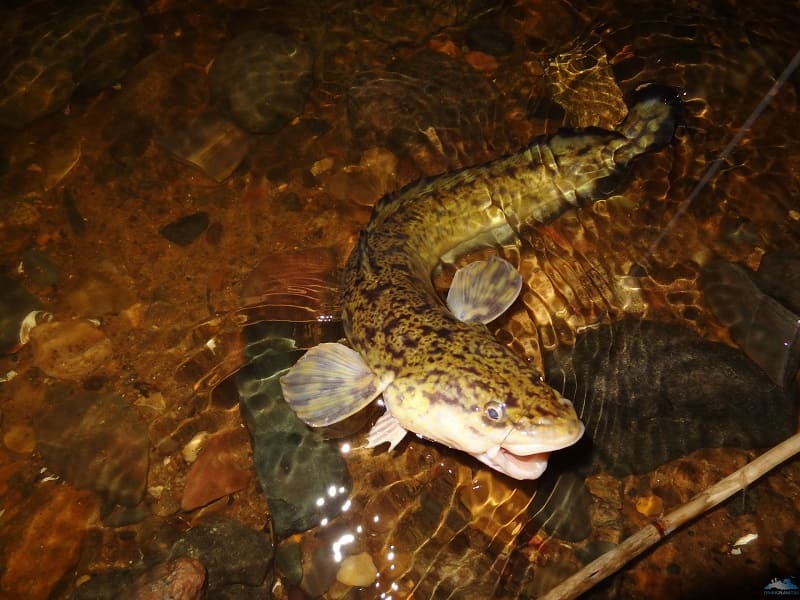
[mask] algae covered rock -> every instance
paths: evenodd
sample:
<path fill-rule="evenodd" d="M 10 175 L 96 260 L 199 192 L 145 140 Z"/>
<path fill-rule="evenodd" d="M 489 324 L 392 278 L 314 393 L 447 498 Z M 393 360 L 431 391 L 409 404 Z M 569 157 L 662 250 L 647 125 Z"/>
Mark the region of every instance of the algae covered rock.
<path fill-rule="evenodd" d="M 262 31 L 249 31 L 231 40 L 216 59 L 209 74 L 212 96 L 216 105 L 235 122 L 245 130 L 256 133 L 276 132 L 304 110 L 306 96 L 312 85 L 311 71 L 312 63 L 311 53 L 303 44 L 288 37 Z"/>

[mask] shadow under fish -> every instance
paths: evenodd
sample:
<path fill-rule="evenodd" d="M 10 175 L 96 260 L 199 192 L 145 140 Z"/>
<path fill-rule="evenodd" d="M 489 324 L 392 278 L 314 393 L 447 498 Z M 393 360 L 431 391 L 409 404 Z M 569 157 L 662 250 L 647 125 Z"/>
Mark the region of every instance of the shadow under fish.
<path fill-rule="evenodd" d="M 773 446 L 796 431 L 797 407 L 792 393 L 774 383 L 740 351 L 720 343 L 706 341 L 692 331 L 679 325 L 629 319 L 580 333 L 575 346 L 552 353 L 545 357 L 546 381 L 572 400 L 587 433 L 576 445 L 552 456 L 550 467 L 538 484 L 533 509 L 537 522 L 549 532 L 567 540 L 580 541 L 592 532 L 588 510 L 592 500 L 583 483 L 587 476 L 604 471 L 618 477 L 649 472 L 663 464 L 702 448 L 731 447 L 750 449 Z"/>

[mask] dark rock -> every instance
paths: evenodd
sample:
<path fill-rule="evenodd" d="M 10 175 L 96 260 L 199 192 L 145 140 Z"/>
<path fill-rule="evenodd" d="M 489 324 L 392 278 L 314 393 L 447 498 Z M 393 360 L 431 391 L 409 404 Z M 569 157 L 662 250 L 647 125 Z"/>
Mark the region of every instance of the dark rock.
<path fill-rule="evenodd" d="M 169 556 L 171 560 L 185 555 L 198 560 L 207 568 L 209 595 L 215 597 L 216 591 L 233 584 L 257 587 L 263 584 L 272 565 L 273 547 L 269 537 L 263 532 L 256 531 L 231 518 L 223 517 L 214 517 L 204 521 L 184 534 L 173 546 Z"/>
<path fill-rule="evenodd" d="M 5 41 L 0 52 L 0 126 L 20 128 L 35 119 L 58 110 L 65 105 L 76 90 L 96 92 L 119 80 L 139 55 L 142 36 L 142 26 L 140 14 L 126 0 L 102 0 L 97 2 L 62 3 L 54 2 L 30 3 L 21 10 L 5 12 L 0 19 L 0 38 Z"/>
<path fill-rule="evenodd" d="M 800 556 L 800 532 L 793 529 L 789 529 L 784 533 L 782 546 L 784 553 L 788 556 L 793 556 L 795 557 Z"/>
<path fill-rule="evenodd" d="M 47 409 L 35 425 L 38 448 L 47 467 L 74 486 L 96 490 L 109 505 L 118 504 L 135 507 L 144 495 L 149 463 L 149 441 L 147 429 L 125 400 L 113 394 L 76 391 L 63 387 L 55 387 L 48 392 Z"/>
<path fill-rule="evenodd" d="M 346 463 L 336 444 L 326 439 L 299 420 L 283 399 L 279 379 L 302 353 L 294 350 L 296 338 L 299 346 L 302 342 L 298 335 L 292 338 L 282 337 L 281 324 L 276 322 L 273 334 L 250 328 L 249 363 L 237 375 L 243 418 L 250 431 L 253 446 L 254 460 L 258 479 L 269 505 L 276 535 L 281 537 L 316 526 L 325 518 L 331 518 L 339 514 L 342 504 L 350 493 L 352 482 Z"/>
<path fill-rule="evenodd" d="M 81 236 L 86 230 L 86 220 L 81 214 L 79 210 L 74 197 L 69 190 L 64 190 L 63 198 L 63 202 L 68 222 L 73 233 Z"/>
<path fill-rule="evenodd" d="M 122 594 L 124 590 L 130 587 L 136 574 L 130 570 L 115 569 L 97 574 L 74 590 L 69 596 L 70 600 L 106 600 L 109 598 L 117 598 Z"/>
<path fill-rule="evenodd" d="M 277 131 L 303 111 L 307 94 L 312 84 L 311 72 L 312 58 L 310 51 L 301 43 L 290 38 L 265 31 L 249 31 L 228 42 L 214 63 L 209 74 L 212 97 L 217 106 L 245 130 L 256 133 L 268 133 Z"/>
<path fill-rule="evenodd" d="M 59 278 L 59 273 L 57 268 L 46 253 L 36 248 L 29 248 L 22 253 L 22 266 L 26 275 L 37 284 L 41 286 L 51 286 L 57 283 Z"/>
<path fill-rule="evenodd" d="M 787 308 L 795 313 L 800 314 L 800 254 L 793 252 L 769 252 L 764 255 L 757 271 L 759 287 L 766 293 L 783 303 Z"/>
<path fill-rule="evenodd" d="M 336 516 L 350 491 L 352 483 L 345 461 L 335 444 L 323 438 L 298 419 L 283 399 L 279 381 L 286 369 L 280 369 L 267 377 L 256 375 L 264 363 L 270 365 L 266 357 L 259 357 L 258 364 L 245 367 L 239 374 L 239 381 L 250 379 L 239 387 L 244 419 L 253 441 L 253 458 L 258 478 L 269 506 L 276 535 L 282 537 L 314 527 L 324 519 Z M 251 384 L 257 380 L 257 387 Z"/>
<path fill-rule="evenodd" d="M 30 312 L 42 308 L 37 299 L 33 296 L 16 280 L 0 273 L 0 351 L 5 352 L 16 351 L 20 346 L 20 340 L 19 336 L 21 323 Z"/>
<path fill-rule="evenodd" d="M 275 555 L 275 566 L 276 570 L 286 582 L 292 585 L 298 585 L 302 579 L 303 574 L 301 545 L 295 541 L 288 540 L 277 547 Z"/>
<path fill-rule="evenodd" d="M 472 27 L 467 31 L 466 38 L 467 45 L 472 49 L 492 55 L 497 56 L 501 56 L 510 53 L 513 49 L 513 39 L 510 34 L 494 23 L 485 21 L 477 24 Z"/>
<path fill-rule="evenodd" d="M 574 446 L 551 455 L 548 469 L 538 485 L 534 500 L 535 520 L 551 533 L 576 542 L 591 532 L 589 510 L 592 500 L 582 482 L 587 475 L 605 471 L 616 476 L 646 473 L 669 461 L 703 448 L 723 447 L 756 448 L 772 446 L 794 433 L 798 411 L 792 396 L 770 382 L 766 376 L 740 352 L 723 344 L 706 341 L 687 329 L 671 324 L 625 320 L 580 333 L 575 346 L 545 356 L 546 381 L 572 401 L 587 430 L 582 439 Z"/>
<path fill-rule="evenodd" d="M 286 209 L 294 212 L 298 212 L 302 210 L 304 206 L 299 196 L 294 192 L 287 192 L 281 195 L 279 199 L 280 203 L 284 205 Z"/>
<path fill-rule="evenodd" d="M 718 320 L 728 328 L 732 338 L 753 361 L 777 384 L 786 387 L 794 378 L 800 365 L 800 317 L 762 290 L 762 286 L 791 301 L 794 293 L 792 287 L 798 280 L 791 270 L 783 271 L 785 267 L 791 266 L 791 260 L 773 255 L 773 259 L 767 259 L 763 270 L 756 274 L 742 266 L 722 261 L 713 261 L 702 270 L 700 281 L 704 295 Z"/>
<path fill-rule="evenodd" d="M 208 228 L 209 224 L 209 215 L 205 212 L 199 212 L 194 214 L 185 216 L 164 226 L 160 230 L 160 234 L 168 240 L 181 246 L 188 246 Z"/>
<path fill-rule="evenodd" d="M 575 447 L 553 455 L 553 461 L 567 463 L 578 459 L 586 466 L 586 455 L 592 456 L 587 472 L 606 471 L 618 476 L 648 472 L 662 464 L 701 448 L 725 447 L 758 448 L 773 446 L 795 431 L 797 409 L 791 395 L 770 382 L 763 373 L 740 352 L 726 345 L 704 340 L 688 329 L 671 324 L 625 320 L 582 333 L 574 348 L 548 356 L 546 360 L 547 381 L 573 402 L 586 427 L 586 435 Z"/>

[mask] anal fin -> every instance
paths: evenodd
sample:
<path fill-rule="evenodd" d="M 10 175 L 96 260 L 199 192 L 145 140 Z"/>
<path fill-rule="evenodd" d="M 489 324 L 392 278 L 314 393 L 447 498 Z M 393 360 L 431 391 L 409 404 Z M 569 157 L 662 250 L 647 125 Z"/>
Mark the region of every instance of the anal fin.
<path fill-rule="evenodd" d="M 389 442 L 389 450 L 392 450 L 405 437 L 407 430 L 403 428 L 394 416 L 387 410 L 374 424 L 368 435 L 366 447 L 373 448 L 383 443 Z"/>

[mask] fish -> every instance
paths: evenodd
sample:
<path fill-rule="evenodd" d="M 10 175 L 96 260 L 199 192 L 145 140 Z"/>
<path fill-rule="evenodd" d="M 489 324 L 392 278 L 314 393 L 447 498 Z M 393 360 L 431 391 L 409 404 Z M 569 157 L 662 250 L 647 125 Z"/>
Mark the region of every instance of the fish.
<path fill-rule="evenodd" d="M 636 157 L 671 144 L 680 114 L 677 91 L 651 83 L 634 90 L 626 117 L 612 132 L 598 128 L 565 130 L 537 139 L 518 152 L 481 165 L 415 182 L 379 200 L 345 265 L 342 280 L 342 317 L 346 343 L 322 343 L 308 350 L 280 380 L 284 397 L 297 416 L 312 427 L 325 427 L 349 417 L 379 399 L 386 409 L 367 434 L 366 448 L 388 443 L 391 452 L 409 432 L 468 454 L 493 469 L 518 480 L 538 479 L 546 470 L 549 454 L 578 442 L 585 430 L 571 402 L 545 383 L 541 374 L 517 354 L 494 338 L 487 326 L 513 304 L 522 289 L 522 278 L 514 266 L 497 256 L 471 263 L 456 272 L 444 302 L 435 291 L 431 276 L 443 257 L 456 256 L 475 249 L 514 241 L 522 228 L 544 224 L 570 209 L 580 207 L 611 193 L 610 185 Z"/>

